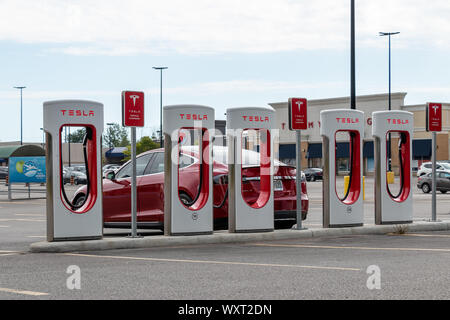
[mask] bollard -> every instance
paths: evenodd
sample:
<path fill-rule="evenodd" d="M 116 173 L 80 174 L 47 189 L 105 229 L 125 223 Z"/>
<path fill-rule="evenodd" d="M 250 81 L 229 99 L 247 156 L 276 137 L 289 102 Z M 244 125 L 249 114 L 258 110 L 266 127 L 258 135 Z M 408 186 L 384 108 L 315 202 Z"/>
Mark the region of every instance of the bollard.
<path fill-rule="evenodd" d="M 74 185 L 74 176 L 71 176 L 70 179 L 70 184 L 73 185 Z"/>

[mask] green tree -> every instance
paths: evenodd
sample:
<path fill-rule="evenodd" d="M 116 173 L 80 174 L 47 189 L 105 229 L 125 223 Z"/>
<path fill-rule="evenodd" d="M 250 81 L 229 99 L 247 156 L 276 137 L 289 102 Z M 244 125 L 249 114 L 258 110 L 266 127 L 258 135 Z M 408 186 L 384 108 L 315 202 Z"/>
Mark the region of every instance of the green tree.
<path fill-rule="evenodd" d="M 138 155 L 146 151 L 156 149 L 160 147 L 158 143 L 153 140 L 148 136 L 143 136 L 136 144 L 136 154 Z M 131 145 L 128 145 L 126 151 L 124 152 L 125 156 L 124 160 L 126 161 L 130 160 L 131 156 Z"/>
<path fill-rule="evenodd" d="M 104 146 L 109 148 L 116 147 L 125 147 L 131 144 L 128 138 L 128 134 L 127 129 L 116 123 L 115 123 L 111 125 L 108 125 L 106 130 L 104 134 L 103 135 L 103 142 Z"/>
<path fill-rule="evenodd" d="M 82 143 L 84 139 L 86 132 L 85 128 L 81 128 L 72 133 L 69 134 L 67 142 L 74 143 Z"/>

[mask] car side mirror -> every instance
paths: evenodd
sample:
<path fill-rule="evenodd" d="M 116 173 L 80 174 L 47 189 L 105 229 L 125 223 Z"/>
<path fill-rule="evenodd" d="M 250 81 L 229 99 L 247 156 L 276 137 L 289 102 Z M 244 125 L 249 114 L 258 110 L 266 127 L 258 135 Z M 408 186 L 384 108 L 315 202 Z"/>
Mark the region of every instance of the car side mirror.
<path fill-rule="evenodd" d="M 108 171 L 107 171 L 105 175 L 106 179 L 113 180 L 115 180 L 116 177 L 115 172 L 114 170 L 110 170 Z"/>

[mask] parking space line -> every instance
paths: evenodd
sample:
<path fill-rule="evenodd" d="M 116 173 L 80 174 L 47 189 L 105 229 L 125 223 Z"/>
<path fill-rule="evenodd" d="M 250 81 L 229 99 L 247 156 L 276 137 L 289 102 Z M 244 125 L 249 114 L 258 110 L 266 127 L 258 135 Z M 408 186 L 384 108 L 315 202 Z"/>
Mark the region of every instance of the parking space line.
<path fill-rule="evenodd" d="M 44 222 L 47 220 L 35 219 L 22 219 L 24 218 L 16 219 L 10 219 L 4 218 L 6 219 L 0 219 L 1 222 L 17 221 L 24 222 Z"/>
<path fill-rule="evenodd" d="M 46 236 L 27 236 L 27 238 L 46 238 Z"/>
<path fill-rule="evenodd" d="M 228 265 L 245 266 L 268 267 L 292 268 L 307 269 L 325 270 L 346 271 L 360 271 L 362 270 L 357 268 L 335 267 L 318 266 L 298 265 L 271 264 L 260 263 L 240 262 L 221 261 L 207 260 L 198 260 L 176 259 L 157 258 L 143 257 L 116 256 L 111 256 L 97 255 L 85 254 L 67 253 L 63 255 L 81 257 L 111 259 L 136 260 L 144 261 L 161 262 L 191 263 L 198 264 L 207 264 Z"/>
<path fill-rule="evenodd" d="M 34 296 L 44 296 L 49 295 L 48 293 L 36 292 L 32 291 L 20 290 L 5 288 L 0 288 L 0 292 L 3 292 L 16 294 Z"/>
<path fill-rule="evenodd" d="M 366 247 L 344 246 L 339 246 L 311 245 L 289 244 L 272 244 L 256 243 L 251 245 L 263 247 L 277 247 L 296 248 L 300 248 L 323 249 L 341 249 L 377 251 L 408 251 L 431 252 L 450 252 L 450 249 L 430 248 L 393 248 L 371 247 Z"/>
<path fill-rule="evenodd" d="M 13 214 L 16 216 L 34 216 L 41 217 L 45 217 L 45 214 Z"/>
<path fill-rule="evenodd" d="M 8 228 L 11 226 L 1 225 L 0 224 L 0 228 Z"/>
<path fill-rule="evenodd" d="M 16 200 L 17 201 L 0 201 L 0 204 L 16 204 L 20 205 L 27 204 L 33 204 L 37 205 L 38 204 L 40 205 L 46 202 L 30 202 L 26 200 L 22 201 L 20 201 L 20 202 Z"/>

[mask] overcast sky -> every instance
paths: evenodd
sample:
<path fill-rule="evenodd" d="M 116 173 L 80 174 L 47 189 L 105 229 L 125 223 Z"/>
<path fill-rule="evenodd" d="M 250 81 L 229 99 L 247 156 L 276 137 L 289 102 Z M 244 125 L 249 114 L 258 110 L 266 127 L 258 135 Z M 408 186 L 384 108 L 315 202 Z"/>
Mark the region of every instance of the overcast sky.
<path fill-rule="evenodd" d="M 73 98 L 95 100 L 105 104 L 105 122 L 121 122 L 121 90 L 143 90 L 146 95 L 146 128 L 138 131 L 138 136 L 150 134 L 159 124 L 159 71 L 152 70 L 152 66 L 169 66 L 163 75 L 163 104 L 203 104 L 216 108 L 216 119 L 223 119 L 226 108 L 236 106 L 263 106 L 273 102 L 287 101 L 288 97 L 299 96 L 310 99 L 348 96 L 350 91 L 350 24 L 350 0 L 210 0 L 168 0 L 162 1 L 140 0 L 73 0 L 0 0 L 0 101 L 2 125 L 0 141 L 20 140 L 20 106 L 19 91 L 12 86 L 28 86 L 24 91 L 24 140 L 40 142 L 42 138 L 42 103 L 48 100 Z M 356 0 L 357 28 L 357 95 L 383 93 L 388 91 L 388 39 L 377 35 L 379 31 L 401 31 L 392 40 L 392 92 L 407 92 L 406 104 L 420 104 L 429 101 L 450 102 L 450 0 Z"/>

